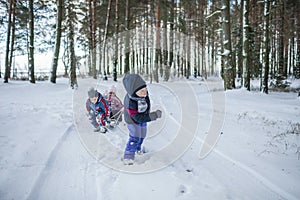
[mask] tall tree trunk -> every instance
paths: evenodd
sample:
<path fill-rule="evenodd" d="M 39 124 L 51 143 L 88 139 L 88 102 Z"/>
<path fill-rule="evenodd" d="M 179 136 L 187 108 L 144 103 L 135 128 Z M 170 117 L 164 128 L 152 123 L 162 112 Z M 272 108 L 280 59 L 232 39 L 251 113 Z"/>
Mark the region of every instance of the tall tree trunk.
<path fill-rule="evenodd" d="M 244 48 L 246 55 L 246 75 L 245 79 L 244 84 L 248 91 L 250 91 L 250 79 L 251 75 L 250 72 L 251 60 L 250 43 L 250 26 L 249 17 L 250 7 L 250 3 L 249 1 L 245 1 L 245 10 L 246 8 L 245 17 L 245 26 L 246 24 L 245 30 L 245 34 L 246 40 L 244 44 Z"/>
<path fill-rule="evenodd" d="M 94 10 L 93 9 L 93 4 L 94 0 L 88 0 L 88 7 L 87 11 L 88 13 L 88 17 L 89 21 L 88 22 L 89 34 L 87 35 L 88 45 L 88 75 L 92 77 L 94 77 L 95 73 L 95 69 L 93 65 L 93 53 L 94 53 L 93 49 L 94 45 L 93 36 L 93 18 L 94 20 L 93 14 Z"/>
<path fill-rule="evenodd" d="M 117 73 L 118 57 L 118 0 L 116 0 L 115 9 L 115 39 L 114 37 L 115 41 L 115 50 L 114 61 L 113 76 L 113 80 L 116 81 L 117 81 Z"/>
<path fill-rule="evenodd" d="M 231 30 L 230 25 L 231 27 L 230 14 L 230 1 L 228 0 L 223 0 L 223 5 L 225 9 L 223 10 L 223 14 L 224 18 L 223 25 L 225 40 L 223 56 L 225 57 L 225 80 L 224 78 L 225 89 L 230 89 L 235 88 L 234 78 L 233 74 L 232 55 L 231 36 Z"/>
<path fill-rule="evenodd" d="M 106 22 L 104 36 L 103 42 L 102 57 L 104 77 L 104 78 L 102 79 L 107 80 L 107 71 L 109 70 L 106 70 L 105 65 L 106 55 L 107 57 L 106 50 L 106 41 L 108 32 L 109 20 L 110 16 L 111 4 L 112 0 L 109 0 L 107 9 Z"/>
<path fill-rule="evenodd" d="M 92 47 L 91 51 L 92 55 L 92 70 L 93 78 L 96 79 L 97 79 L 96 61 L 96 28 L 97 30 L 96 23 L 96 12 L 97 0 L 92 0 L 92 17 L 91 15 L 92 21 Z"/>
<path fill-rule="evenodd" d="M 74 40 L 75 34 L 75 30 L 74 23 L 76 16 L 76 15 L 73 2 L 72 0 L 69 0 L 69 5 L 67 6 L 68 12 L 68 24 L 69 32 L 68 30 L 69 47 L 70 65 L 70 85 L 72 89 L 74 89 L 78 87 L 76 73 L 76 63 L 75 46 Z"/>
<path fill-rule="evenodd" d="M 12 18 L 13 8 L 14 0 L 10 0 L 9 5 L 9 13 L 7 33 L 6 47 L 5 64 L 5 70 L 4 79 L 4 83 L 8 83 L 8 80 L 10 76 L 10 69 L 9 56 L 10 48 L 9 50 L 10 45 L 11 31 L 12 22 Z"/>
<path fill-rule="evenodd" d="M 265 22 L 266 20 L 265 31 L 265 53 L 264 57 L 265 69 L 264 74 L 263 91 L 264 93 L 268 94 L 268 86 L 269 68 L 269 63 L 270 45 L 270 35 L 269 31 L 270 27 L 270 0 L 267 0 L 266 5 L 266 15 Z"/>
<path fill-rule="evenodd" d="M 280 26 L 279 39 L 278 56 L 279 67 L 278 70 L 278 74 L 277 78 L 279 81 L 285 78 L 284 73 L 284 12 L 283 3 L 284 2 L 280 1 Z"/>
<path fill-rule="evenodd" d="M 297 12 L 295 12 L 296 22 L 297 38 L 297 42 L 296 46 L 297 44 L 296 60 L 296 66 L 294 72 L 295 70 L 294 74 L 297 79 L 300 79 L 300 13 L 297 9 Z M 300 8 L 300 3 L 298 0 L 296 4 L 297 5 L 296 7 Z"/>
<path fill-rule="evenodd" d="M 171 70 L 173 66 L 174 58 L 174 31 L 175 15 L 175 0 L 171 0 L 170 17 L 170 32 L 169 39 L 170 43 L 169 52 L 169 60 L 168 67 L 169 72 L 166 76 L 166 80 L 168 80 L 170 77 Z"/>
<path fill-rule="evenodd" d="M 130 26 L 130 0 L 126 0 L 126 4 L 125 23 L 126 33 L 125 38 L 125 60 L 124 72 L 125 74 L 130 72 L 130 61 L 129 63 L 130 57 L 130 36 L 129 32 Z"/>
<path fill-rule="evenodd" d="M 168 38 L 167 30 L 168 14 L 168 5 L 167 7 L 168 2 L 169 1 L 165 0 L 162 2 L 164 3 L 163 16 L 163 38 L 164 36 L 163 45 L 163 73 L 160 74 L 164 76 L 164 80 L 167 81 L 168 81 L 170 72 L 170 67 L 168 61 L 168 39 L 170 42 L 170 38 Z M 171 33 L 172 35 L 172 30 Z"/>
<path fill-rule="evenodd" d="M 160 38 L 160 27 L 161 13 L 160 4 L 160 0 L 157 0 L 155 1 L 156 5 L 156 28 L 155 39 L 156 37 L 155 46 L 155 56 L 154 61 L 155 59 L 154 68 L 153 77 L 156 82 L 158 83 L 159 81 L 158 70 L 161 64 L 160 59 L 161 61 L 161 55 Z"/>
<path fill-rule="evenodd" d="M 58 0 L 57 3 L 57 13 L 56 30 L 56 35 L 55 48 L 52 63 L 51 79 L 49 80 L 53 83 L 56 83 L 57 74 L 58 60 L 59 56 L 61 39 L 62 29 L 63 11 L 64 0 Z"/>
<path fill-rule="evenodd" d="M 244 61 L 243 54 L 243 43 L 244 37 L 243 39 L 244 33 L 243 27 L 244 27 L 243 21 L 244 13 L 244 1 L 241 1 L 240 5 L 239 22 L 239 27 L 240 25 L 239 32 L 238 50 L 237 54 L 238 62 L 237 60 L 238 67 L 237 65 L 238 70 L 238 74 L 237 72 L 238 78 L 240 78 L 241 80 L 241 87 L 243 84 L 243 77 L 242 79 L 243 74 L 243 59 Z"/>
<path fill-rule="evenodd" d="M 10 64 L 9 69 L 9 74 L 8 72 L 9 76 L 11 73 L 12 63 L 14 51 L 15 37 L 15 29 L 16 25 L 15 27 L 16 13 L 16 0 L 13 0 L 13 6 L 12 10 L 13 8 L 12 17 L 13 19 L 12 20 L 11 31 L 12 29 L 11 38 L 11 44 L 10 51 L 9 66 Z M 14 67 L 13 69 L 13 77 L 15 77 L 16 76 Z"/>
<path fill-rule="evenodd" d="M 34 0 L 29 0 L 29 29 L 30 33 L 29 38 L 29 63 L 30 77 L 30 81 L 31 83 L 35 83 L 34 63 Z"/>

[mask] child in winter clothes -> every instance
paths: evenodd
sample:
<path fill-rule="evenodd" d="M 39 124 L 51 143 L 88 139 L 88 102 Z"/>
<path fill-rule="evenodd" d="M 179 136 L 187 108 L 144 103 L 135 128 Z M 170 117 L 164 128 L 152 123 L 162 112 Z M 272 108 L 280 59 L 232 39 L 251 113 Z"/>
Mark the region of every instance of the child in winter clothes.
<path fill-rule="evenodd" d="M 129 131 L 129 139 L 125 149 L 123 160 L 125 165 L 132 165 L 135 157 L 136 151 L 138 154 L 142 153 L 142 144 L 146 136 L 147 128 L 147 123 L 161 117 L 162 112 L 159 109 L 154 112 L 150 112 L 150 100 L 148 94 L 147 88 L 146 87 L 146 83 L 139 75 L 135 74 L 127 74 L 123 80 L 123 84 L 127 92 L 124 99 L 124 118 L 127 124 Z"/>
<path fill-rule="evenodd" d="M 89 114 L 89 118 L 91 122 L 94 127 L 94 131 L 96 132 L 100 131 L 100 132 L 104 133 L 108 130 L 105 127 L 107 122 L 109 122 L 110 110 L 108 102 L 104 99 L 101 93 L 100 93 L 92 87 L 92 88 L 89 89 L 88 94 L 88 98 L 86 102 L 86 108 Z"/>
<path fill-rule="evenodd" d="M 109 90 L 107 95 L 105 95 L 110 107 L 111 113 L 110 115 L 111 119 L 119 120 L 117 121 L 121 122 L 122 120 L 122 116 L 121 110 L 123 107 L 122 101 L 118 98 L 116 94 L 116 90 L 115 86 L 112 86 Z"/>

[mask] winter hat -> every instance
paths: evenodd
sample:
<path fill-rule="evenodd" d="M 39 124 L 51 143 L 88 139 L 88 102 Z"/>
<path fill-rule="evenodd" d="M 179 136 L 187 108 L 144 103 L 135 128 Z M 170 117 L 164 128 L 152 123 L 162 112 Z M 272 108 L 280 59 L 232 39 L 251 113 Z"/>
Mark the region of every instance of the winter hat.
<path fill-rule="evenodd" d="M 95 90 L 95 88 L 91 87 L 90 89 L 89 87 L 88 93 L 88 97 L 91 98 L 98 97 L 98 92 L 99 91 Z"/>
<path fill-rule="evenodd" d="M 134 96 L 137 91 L 141 89 L 146 87 L 146 82 L 142 79 L 140 75 L 136 74 L 126 74 L 123 80 L 123 84 L 127 92 L 130 96 Z"/>
<path fill-rule="evenodd" d="M 110 87 L 109 92 L 117 93 L 116 92 L 116 87 L 114 85 Z"/>

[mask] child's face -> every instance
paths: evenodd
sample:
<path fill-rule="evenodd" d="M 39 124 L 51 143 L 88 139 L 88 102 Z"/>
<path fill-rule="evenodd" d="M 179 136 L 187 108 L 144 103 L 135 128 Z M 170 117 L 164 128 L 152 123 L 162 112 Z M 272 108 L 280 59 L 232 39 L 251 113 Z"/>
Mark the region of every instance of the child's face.
<path fill-rule="evenodd" d="M 137 91 L 136 94 L 138 97 L 146 97 L 147 95 L 147 91 L 148 91 L 146 87 L 144 88 L 143 88 Z"/>
<path fill-rule="evenodd" d="M 98 97 L 92 97 L 94 98 L 90 98 L 91 103 L 95 104 L 97 101 Z"/>

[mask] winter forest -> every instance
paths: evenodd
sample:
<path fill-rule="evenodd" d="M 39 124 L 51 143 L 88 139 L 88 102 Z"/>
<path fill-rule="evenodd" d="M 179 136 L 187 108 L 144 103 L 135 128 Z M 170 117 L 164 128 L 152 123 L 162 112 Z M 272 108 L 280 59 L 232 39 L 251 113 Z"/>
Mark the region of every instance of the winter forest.
<path fill-rule="evenodd" d="M 300 198 L 300 0 L 26 0 L 0 0 L 0 200 L 23 199 L 43 199 L 151 200 L 155 199 L 188 200 L 212 200 L 253 199 L 296 200 Z"/>
<path fill-rule="evenodd" d="M 260 79 L 260 90 L 268 94 L 269 87 L 283 89 L 289 85 L 288 79 L 300 79 L 300 73 L 300 15 L 298 11 L 300 7 L 300 0 L 267 0 L 263 1 L 257 0 L 242 1 L 238 0 L 207 1 L 189 0 L 180 1 L 172 0 L 105 0 L 101 1 L 91 0 L 84 1 L 64 0 L 53 1 L 49 0 L 35 1 L 31 0 L 27 1 L 10 0 L 1 2 L 1 29 L 0 40 L 2 45 L 1 68 L 0 76 L 4 76 L 4 82 L 8 82 L 9 78 L 19 78 L 18 73 L 23 75 L 22 79 L 29 79 L 30 83 L 35 83 L 39 72 L 35 65 L 35 58 L 38 53 L 52 52 L 52 62 L 48 73 L 44 77 L 49 78 L 52 83 L 56 82 L 58 65 L 61 64 L 64 71 L 63 75 L 70 78 L 72 87 L 77 85 L 76 77 L 80 75 L 106 79 L 110 75 L 114 80 L 128 72 L 134 72 L 142 74 L 157 83 L 160 79 L 167 81 L 173 77 L 196 77 L 200 76 L 205 79 L 211 76 L 220 76 L 224 81 L 225 89 L 244 87 L 250 90 L 250 82 L 254 79 Z M 17 60 L 19 55 L 27 55 L 26 71 L 18 69 L 13 65 L 15 56 Z"/>

